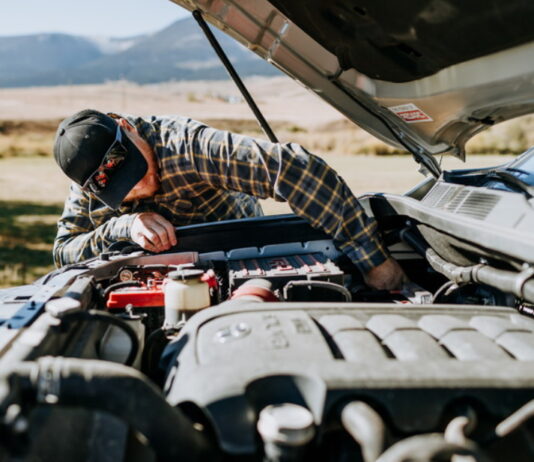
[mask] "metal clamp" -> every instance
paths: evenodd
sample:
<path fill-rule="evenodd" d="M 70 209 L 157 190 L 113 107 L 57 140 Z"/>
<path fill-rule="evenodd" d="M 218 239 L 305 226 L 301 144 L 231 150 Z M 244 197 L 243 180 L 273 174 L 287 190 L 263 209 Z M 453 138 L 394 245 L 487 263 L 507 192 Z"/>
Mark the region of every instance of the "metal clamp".
<path fill-rule="evenodd" d="M 534 267 L 526 266 L 525 269 L 520 272 L 515 282 L 514 287 L 514 292 L 519 298 L 523 299 L 525 298 L 524 293 L 524 287 L 527 282 L 534 277 Z"/>
<path fill-rule="evenodd" d="M 299 280 L 289 281 L 283 288 L 283 299 L 287 301 L 288 299 L 290 289 L 294 287 L 305 287 L 307 286 L 317 288 L 325 289 L 337 292 L 344 297 L 346 302 L 352 302 L 352 296 L 350 291 L 343 286 L 339 284 L 331 282 L 326 281 L 316 280 L 311 279 L 309 280 Z"/>
<path fill-rule="evenodd" d="M 39 360 L 39 370 L 37 380 L 37 401 L 41 403 L 54 404 L 58 403 L 59 399 L 60 391 L 61 365 L 61 358 L 45 357 Z"/>

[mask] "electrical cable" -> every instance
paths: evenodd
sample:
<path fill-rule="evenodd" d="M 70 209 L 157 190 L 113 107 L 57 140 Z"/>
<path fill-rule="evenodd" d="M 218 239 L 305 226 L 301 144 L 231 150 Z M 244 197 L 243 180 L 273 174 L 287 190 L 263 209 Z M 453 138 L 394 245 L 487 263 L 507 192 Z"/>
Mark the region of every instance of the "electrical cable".
<path fill-rule="evenodd" d="M 441 295 L 449 295 L 451 292 L 459 287 L 454 281 L 448 281 L 445 283 L 433 294 L 431 303 L 433 304 L 437 303 L 437 301 Z"/>
<path fill-rule="evenodd" d="M 121 288 L 128 287 L 138 287 L 142 285 L 141 281 L 123 281 L 116 283 L 112 284 L 105 289 L 103 293 L 104 300 L 105 299 L 106 299 L 110 293 L 114 290 Z"/>

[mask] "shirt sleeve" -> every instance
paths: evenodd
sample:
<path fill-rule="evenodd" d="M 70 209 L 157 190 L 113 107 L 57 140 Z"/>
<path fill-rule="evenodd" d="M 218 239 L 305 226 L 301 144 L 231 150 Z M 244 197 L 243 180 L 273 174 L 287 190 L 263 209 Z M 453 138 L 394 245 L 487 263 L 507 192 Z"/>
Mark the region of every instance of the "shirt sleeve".
<path fill-rule="evenodd" d="M 69 195 L 66 200 L 63 213 L 58 223 L 58 231 L 54 242 L 53 255 L 56 266 L 60 267 L 64 265 L 79 262 L 98 255 L 113 243 L 122 240 L 126 241 L 130 240 L 130 229 L 136 214 L 126 214 L 108 219 L 105 223 L 96 228 L 91 221 L 89 213 L 90 201 L 94 200 L 76 184 L 72 182 Z"/>
<path fill-rule="evenodd" d="M 190 122 L 182 135 L 180 148 L 189 159 L 193 172 L 188 181 L 195 181 L 195 175 L 213 186 L 249 194 L 262 198 L 271 197 L 288 203 L 295 214 L 305 219 L 314 227 L 322 230 L 332 237 L 335 243 L 354 263 L 364 273 L 384 262 L 388 254 L 377 231 L 377 222 L 365 213 L 363 207 L 340 176 L 321 159 L 311 154 L 301 146 L 293 143 L 279 144 L 214 129 L 195 122 Z"/>

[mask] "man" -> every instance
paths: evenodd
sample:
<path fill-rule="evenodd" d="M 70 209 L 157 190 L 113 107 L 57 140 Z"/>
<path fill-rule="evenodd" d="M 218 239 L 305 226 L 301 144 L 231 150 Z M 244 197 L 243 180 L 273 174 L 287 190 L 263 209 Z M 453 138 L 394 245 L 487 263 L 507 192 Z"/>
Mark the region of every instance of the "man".
<path fill-rule="evenodd" d="M 54 249 L 54 259 L 58 266 L 83 260 L 97 255 L 116 241 L 132 241 L 152 252 L 166 251 L 178 243 L 174 226 L 261 215 L 262 211 L 256 198 L 272 197 L 280 201 L 287 201 L 296 214 L 308 220 L 312 226 L 324 230 L 360 269 L 368 285 L 375 288 L 393 288 L 399 286 L 405 276 L 400 267 L 387 253 L 376 230 L 376 222 L 368 216 L 342 179 L 323 161 L 296 144 L 278 144 L 214 129 L 185 117 L 165 117 L 135 118 L 84 110 L 64 120 L 58 128 L 54 149 L 55 159 L 62 169 L 73 181 L 58 228 Z"/>

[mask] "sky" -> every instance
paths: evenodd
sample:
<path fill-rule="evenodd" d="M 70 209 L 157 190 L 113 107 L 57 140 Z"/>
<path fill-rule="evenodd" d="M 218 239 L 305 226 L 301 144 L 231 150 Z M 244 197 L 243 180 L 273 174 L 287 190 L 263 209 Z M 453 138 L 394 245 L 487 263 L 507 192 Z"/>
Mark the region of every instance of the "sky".
<path fill-rule="evenodd" d="M 0 36 L 8 36 L 32 34 L 47 32 L 59 32 L 78 35 L 95 36 L 126 37 L 158 31 L 177 19 L 189 15 L 187 11 L 168 0 L 0 0 Z"/>

